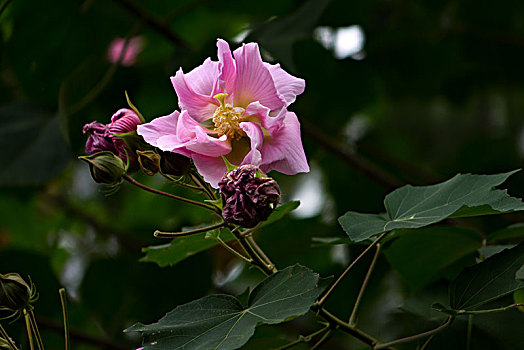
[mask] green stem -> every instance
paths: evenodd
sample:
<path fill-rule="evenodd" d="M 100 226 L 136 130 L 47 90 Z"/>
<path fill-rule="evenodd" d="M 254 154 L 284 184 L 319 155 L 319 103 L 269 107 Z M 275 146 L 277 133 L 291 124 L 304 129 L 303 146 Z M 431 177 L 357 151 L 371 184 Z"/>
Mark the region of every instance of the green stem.
<path fill-rule="evenodd" d="M 39 349 L 40 350 L 44 350 L 44 346 L 42 340 L 38 327 L 34 313 L 31 309 L 29 312 L 31 327 L 37 341 L 37 345 Z"/>
<path fill-rule="evenodd" d="M 297 339 L 294 341 L 280 347 L 272 349 L 275 350 L 285 350 L 290 348 L 300 343 L 306 343 L 311 341 L 314 337 L 327 331 L 331 328 L 330 327 L 329 325 L 325 327 L 310 334 L 306 336 L 301 336 Z"/>
<path fill-rule="evenodd" d="M 513 308 L 520 307 L 524 307 L 524 304 L 513 304 L 508 306 L 494 309 L 482 310 L 468 311 L 464 310 L 460 310 L 457 314 L 461 315 L 465 314 L 469 315 L 482 314 L 493 313 L 506 311 Z"/>
<path fill-rule="evenodd" d="M 430 336 L 426 341 L 420 348 L 419 350 L 423 350 L 429 345 L 430 341 L 434 338 L 435 334 L 434 334 Z"/>
<path fill-rule="evenodd" d="M 214 191 L 209 185 L 197 172 L 193 171 L 192 170 L 189 174 L 189 175 L 194 183 L 202 189 L 208 198 L 209 199 L 218 199 Z"/>
<path fill-rule="evenodd" d="M 369 267 L 366 275 L 356 300 L 351 314 L 348 323 L 353 326 L 356 322 L 355 321 L 357 311 L 365 290 L 369 281 L 371 275 L 381 250 L 381 245 L 377 243 L 376 247 L 376 251 L 374 256 Z"/>
<path fill-rule="evenodd" d="M 467 331 L 466 350 L 470 350 L 471 346 L 471 340 L 473 324 L 473 316 L 471 313 L 468 318 Z"/>
<path fill-rule="evenodd" d="M 453 316 L 449 316 L 444 323 L 438 327 L 432 330 L 411 336 L 399 339 L 385 343 L 380 343 L 373 348 L 377 350 L 391 347 L 391 346 L 412 341 L 430 336 L 440 332 L 449 326 L 453 322 L 454 318 Z"/>
<path fill-rule="evenodd" d="M 69 331 L 69 325 L 67 307 L 67 300 L 66 293 L 64 288 L 60 288 L 59 293 L 61 302 L 63 318 L 64 328 L 64 330 L 65 350 L 69 350 L 70 348 Z"/>
<path fill-rule="evenodd" d="M 162 172 L 162 176 L 164 176 L 169 181 L 181 186 L 191 189 L 200 191 L 204 191 L 203 190 L 200 186 L 195 186 L 185 183 L 180 179 L 176 179 L 169 175 L 163 174 Z"/>
<path fill-rule="evenodd" d="M 30 350 L 34 350 L 34 344 L 32 332 L 31 330 L 31 326 L 28 313 L 27 312 L 25 308 L 23 311 L 26 325 L 26 329 L 28 337 L 30 348 Z"/>
<path fill-rule="evenodd" d="M 123 176 L 125 180 L 138 187 L 147 191 L 173 199 L 204 208 L 212 211 L 217 213 L 217 208 L 211 206 L 203 203 L 182 197 L 178 196 L 168 193 L 151 188 L 133 179 L 133 178 L 126 174 Z"/>
<path fill-rule="evenodd" d="M 6 331 L 0 323 L 0 334 L 8 343 L 11 349 L 12 350 L 18 350 L 18 349 L 11 339 Z"/>
<path fill-rule="evenodd" d="M 251 235 L 246 237 L 246 239 L 248 242 L 254 249 L 261 258 L 263 260 L 264 260 L 267 265 L 272 271 L 274 273 L 278 272 L 278 271 L 267 255 L 264 252 L 258 245 L 255 241 L 253 237 Z"/>
<path fill-rule="evenodd" d="M 323 295 L 318 301 L 319 302 L 315 303 L 321 307 L 327 298 L 339 283 L 357 262 L 370 250 L 376 245 L 379 243 L 379 242 L 389 231 L 383 233 L 363 251 L 346 269 L 331 285 L 330 287 Z"/>
<path fill-rule="evenodd" d="M 313 347 L 311 347 L 311 350 L 315 350 L 317 349 L 328 340 L 330 336 L 334 330 L 330 328 L 321 338 L 318 342 L 313 345 Z"/>
<path fill-rule="evenodd" d="M 213 225 L 201 228 L 186 231 L 176 232 L 164 232 L 156 230 L 153 235 L 158 238 L 175 238 L 184 237 L 200 233 L 209 231 L 226 226 L 227 224 L 223 222 L 220 222 L 220 223 Z"/>
<path fill-rule="evenodd" d="M 224 248 L 242 260 L 250 264 L 252 263 L 252 260 L 247 258 L 228 245 L 218 236 L 217 235 L 216 239 Z"/>

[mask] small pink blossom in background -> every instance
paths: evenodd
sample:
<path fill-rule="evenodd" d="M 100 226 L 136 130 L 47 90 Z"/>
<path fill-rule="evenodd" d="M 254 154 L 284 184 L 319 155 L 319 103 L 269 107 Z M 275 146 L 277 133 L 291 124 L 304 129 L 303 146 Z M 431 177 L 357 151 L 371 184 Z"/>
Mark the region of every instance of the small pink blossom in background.
<path fill-rule="evenodd" d="M 215 188 L 227 169 L 222 155 L 235 165 L 253 164 L 265 172 L 273 170 L 289 175 L 310 171 L 303 149 L 300 133 L 300 126 L 297 116 L 286 109 L 305 89 L 305 81 L 286 73 L 278 64 L 272 65 L 262 61 L 257 43 L 248 43 L 231 53 L 228 43 L 220 39 L 217 43 L 218 51 L 218 62 L 206 59 L 202 65 L 185 74 L 181 68 L 171 80 L 178 97 L 181 112 L 176 111 L 169 115 L 155 119 L 150 123 L 138 126 L 137 132 L 150 144 L 164 151 L 171 151 L 191 158 L 200 174 Z"/>
<path fill-rule="evenodd" d="M 129 39 L 125 52 L 121 60 L 121 64 L 128 67 L 133 65 L 136 63 L 136 59 L 138 55 L 142 50 L 143 46 L 143 38 L 139 36 L 134 37 Z M 119 61 L 126 42 L 126 38 L 115 38 L 110 44 L 108 51 L 108 60 L 112 63 L 116 63 Z"/>

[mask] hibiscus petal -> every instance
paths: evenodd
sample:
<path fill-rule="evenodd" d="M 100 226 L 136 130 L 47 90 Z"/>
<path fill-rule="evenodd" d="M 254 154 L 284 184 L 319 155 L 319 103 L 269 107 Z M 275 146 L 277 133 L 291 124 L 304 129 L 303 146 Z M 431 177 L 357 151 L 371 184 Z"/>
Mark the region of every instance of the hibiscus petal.
<path fill-rule="evenodd" d="M 302 144 L 300 133 L 300 125 L 297 116 L 292 112 L 287 112 L 281 126 L 275 130 L 271 137 L 267 137 L 261 150 L 262 158 L 262 163 L 260 167 L 262 171 L 266 172 L 273 170 L 289 175 L 293 175 L 300 172 L 309 172 L 309 168 Z"/>
<path fill-rule="evenodd" d="M 228 154 L 231 150 L 231 146 L 228 140 L 226 135 L 224 135 L 219 138 L 215 138 L 210 136 L 206 133 L 202 127 L 199 126 L 195 128 L 196 138 L 193 140 L 185 144 L 186 149 L 200 155 L 203 155 L 213 157 L 219 157 Z"/>
<path fill-rule="evenodd" d="M 261 128 L 257 124 L 250 122 L 243 122 L 238 125 L 244 130 L 244 131 L 250 140 L 251 148 L 243 160 L 242 165 L 247 164 L 251 164 L 259 166 L 262 160 L 262 158 L 260 150 L 262 147 L 264 136 Z"/>
<path fill-rule="evenodd" d="M 236 66 L 236 85 L 233 93 L 234 97 L 234 105 L 244 107 L 253 102 L 258 101 L 263 105 L 273 110 L 277 110 L 285 106 L 284 98 L 280 96 L 268 68 L 264 64 L 261 58 L 257 43 L 248 43 L 234 51 L 234 55 Z"/>
<path fill-rule="evenodd" d="M 218 183 L 226 172 L 227 172 L 227 168 L 222 158 L 210 157 L 196 154 L 192 156 L 194 164 L 197 169 L 199 174 L 203 176 L 205 181 L 209 183 L 213 188 L 218 188 Z"/>
<path fill-rule="evenodd" d="M 233 93 L 236 81 L 236 72 L 235 63 L 232 56 L 228 43 L 222 39 L 218 39 L 217 41 L 219 65 L 219 76 L 218 78 L 220 86 L 220 90 L 226 92 L 229 96 Z"/>
<path fill-rule="evenodd" d="M 198 89 L 206 89 L 210 86 L 203 86 L 208 83 L 201 83 L 204 81 L 208 81 L 202 78 L 203 71 L 193 76 L 194 79 L 190 80 L 190 77 L 185 76 L 181 68 L 171 80 L 179 100 L 179 105 L 182 110 L 187 110 L 192 117 L 199 122 L 204 121 L 212 117 L 219 103 L 216 99 L 211 96 L 202 94 L 196 91 L 194 86 L 198 86 Z M 209 70 L 208 74 L 217 74 L 218 70 L 214 68 Z M 198 68 L 203 69 L 204 65 L 203 65 Z"/>
<path fill-rule="evenodd" d="M 143 137 L 146 142 L 165 151 L 169 151 L 179 144 L 178 138 L 176 136 L 177 124 L 180 113 L 176 111 L 167 116 L 160 117 L 153 120 L 149 123 L 140 125 L 137 126 L 137 133 Z M 159 143 L 160 139 L 161 146 Z"/>
<path fill-rule="evenodd" d="M 264 106 L 257 101 L 258 102 L 253 102 L 248 105 L 245 110 L 243 114 L 243 116 L 249 116 L 254 115 L 259 116 L 263 118 L 269 117 L 269 112 L 272 111 L 268 108 Z"/>
<path fill-rule="evenodd" d="M 190 72 L 185 74 L 185 78 L 189 83 L 195 92 L 202 95 L 207 96 L 214 96 L 217 92 L 218 85 L 219 67 L 219 63 L 212 61 L 208 57 L 201 66 L 197 67 Z"/>
<path fill-rule="evenodd" d="M 297 78 L 284 71 L 279 64 L 272 65 L 268 63 L 264 63 L 268 68 L 271 75 L 275 84 L 276 88 L 279 93 L 285 100 L 287 106 L 288 106 L 295 101 L 297 95 L 303 94 L 305 87 L 305 82 L 303 79 Z"/>

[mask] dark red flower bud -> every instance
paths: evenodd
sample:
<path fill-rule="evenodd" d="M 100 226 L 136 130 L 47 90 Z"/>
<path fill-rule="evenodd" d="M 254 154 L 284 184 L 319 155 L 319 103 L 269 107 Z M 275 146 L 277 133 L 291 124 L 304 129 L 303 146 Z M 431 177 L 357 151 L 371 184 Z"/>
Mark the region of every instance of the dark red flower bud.
<path fill-rule="evenodd" d="M 261 176 L 256 166 L 252 165 L 243 165 L 225 174 L 219 183 L 219 187 L 223 204 L 222 216 L 226 222 L 236 224 L 248 228 L 254 227 L 260 222 L 266 220 L 276 207 L 280 199 L 280 190 L 276 181 L 269 177 Z"/>
<path fill-rule="evenodd" d="M 133 152 L 126 153 L 126 145 L 122 139 L 113 134 L 124 134 L 137 130 L 137 125 L 141 124 L 140 118 L 138 116 L 135 112 L 129 109 L 120 109 L 111 117 L 111 123 L 106 125 L 95 121 L 91 123 L 87 124 L 83 127 L 83 133 L 90 134 L 86 143 L 86 153 L 91 154 L 106 151 L 112 152 L 125 162 L 126 162 L 129 154 L 131 164 L 136 161 L 136 157 Z"/>

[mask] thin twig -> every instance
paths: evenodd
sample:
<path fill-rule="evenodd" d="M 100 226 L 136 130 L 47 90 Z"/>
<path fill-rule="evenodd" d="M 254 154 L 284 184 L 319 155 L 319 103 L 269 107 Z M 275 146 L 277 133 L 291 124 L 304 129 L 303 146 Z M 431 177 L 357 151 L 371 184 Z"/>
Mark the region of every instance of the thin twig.
<path fill-rule="evenodd" d="M 35 337 L 37 341 L 37 345 L 39 349 L 40 350 L 44 350 L 44 346 L 42 340 L 38 327 L 35 316 L 33 310 L 30 310 L 29 313 L 30 318 L 29 318 L 31 325 L 32 330 L 35 335 Z"/>
<path fill-rule="evenodd" d="M 359 292 L 356 300 L 351 314 L 348 323 L 353 326 L 354 326 L 356 322 L 355 321 L 357 311 L 365 290 L 377 260 L 380 253 L 381 247 L 380 243 L 379 242 L 376 246 L 376 251 L 374 256 L 369 267 L 366 275 Z"/>
<path fill-rule="evenodd" d="M 26 309 L 24 309 L 23 312 L 26 325 L 26 329 L 28 337 L 29 342 L 30 350 L 34 350 L 34 343 L 29 316 Z"/>
<path fill-rule="evenodd" d="M 136 186 L 147 191 L 173 199 L 181 201 L 190 204 L 202 207 L 217 213 L 217 208 L 211 206 L 203 203 L 182 197 L 178 196 L 168 193 L 151 188 L 133 179 L 133 178 L 126 174 L 123 176 L 127 181 Z"/>
<path fill-rule="evenodd" d="M 141 7 L 137 5 L 133 2 L 128 0 L 115 0 L 117 3 L 126 9 L 136 17 L 141 20 L 142 20 L 153 29 L 177 46 L 186 49 L 190 48 L 186 41 L 175 34 L 166 24 L 162 22 L 154 15 Z"/>
<path fill-rule="evenodd" d="M 4 2 L 0 8 L 0 16 L 1 16 L 11 1 L 12 0 L 8 0 L 4 1 Z"/>
<path fill-rule="evenodd" d="M 250 264 L 252 263 L 252 260 L 248 258 L 247 258 L 228 245 L 218 236 L 217 235 L 216 239 L 224 248 L 242 260 Z"/>
<path fill-rule="evenodd" d="M 375 346 L 374 349 L 382 349 L 390 347 L 393 345 L 409 342 L 419 339 L 427 337 L 440 332 L 449 326 L 453 322 L 454 318 L 453 316 L 448 316 L 444 323 L 438 327 L 432 330 L 411 336 L 399 339 L 385 343 L 380 343 Z"/>
<path fill-rule="evenodd" d="M 301 336 L 297 339 L 285 345 L 272 349 L 275 350 L 285 350 L 290 348 L 298 344 L 303 343 L 310 342 L 314 337 L 327 331 L 331 328 L 328 324 L 327 326 L 310 334 L 306 336 Z"/>
<path fill-rule="evenodd" d="M 11 348 L 11 350 L 18 350 L 18 349 L 11 339 L 6 331 L 0 323 L 0 334 L 8 343 Z"/>
<path fill-rule="evenodd" d="M 65 350 L 69 350 L 70 348 L 69 331 L 69 324 L 67 308 L 67 300 L 66 293 L 64 288 L 60 288 L 59 293 L 61 302 L 63 318 L 64 330 Z"/>
<path fill-rule="evenodd" d="M 468 318 L 467 329 L 466 349 L 466 350 L 470 350 L 471 346 L 471 340 L 473 324 L 473 316 L 475 315 L 470 314 Z"/>
<path fill-rule="evenodd" d="M 315 350 L 317 349 L 328 340 L 334 330 L 330 328 L 321 338 L 320 340 L 311 347 L 311 350 Z"/>
<path fill-rule="evenodd" d="M 276 268 L 269 258 L 264 252 L 258 245 L 255 241 L 253 237 L 250 235 L 245 238 L 248 242 L 254 249 L 264 261 L 265 261 L 269 268 L 271 268 L 273 272 L 274 273 L 278 272 Z"/>
<path fill-rule="evenodd" d="M 214 225 L 209 226 L 195 229 L 186 231 L 176 232 L 164 232 L 158 231 L 158 230 L 154 232 L 154 236 L 157 238 L 176 238 L 188 236 L 200 233 L 209 231 L 226 226 L 227 224 L 223 222 L 221 222 Z"/>
<path fill-rule="evenodd" d="M 358 261 L 371 249 L 376 245 L 380 242 L 379 241 L 390 231 L 385 231 L 387 232 L 384 232 L 361 253 L 346 269 L 331 285 L 329 289 L 322 296 L 317 303 L 320 307 L 323 304 L 326 299 L 338 284 Z"/>
<path fill-rule="evenodd" d="M 434 334 L 430 336 L 426 341 L 420 348 L 419 350 L 424 350 L 429 344 L 434 337 L 436 335 Z"/>
<path fill-rule="evenodd" d="M 481 314 L 493 313 L 506 311 L 513 308 L 520 307 L 524 307 L 524 304 L 513 304 L 508 306 L 494 309 L 482 310 L 476 310 L 472 311 L 460 310 L 456 313 L 459 314 L 466 314 L 470 315 Z"/>
<path fill-rule="evenodd" d="M 191 171 L 189 175 L 192 181 L 198 186 L 202 189 L 208 198 L 209 199 L 218 199 L 214 191 L 209 185 L 197 172 L 193 171 Z"/>
<path fill-rule="evenodd" d="M 176 179 L 169 175 L 165 174 L 162 173 L 162 177 L 163 175 L 169 181 L 181 186 L 195 190 L 202 191 L 204 190 L 202 188 L 198 186 L 194 186 L 183 182 L 182 180 Z"/>

